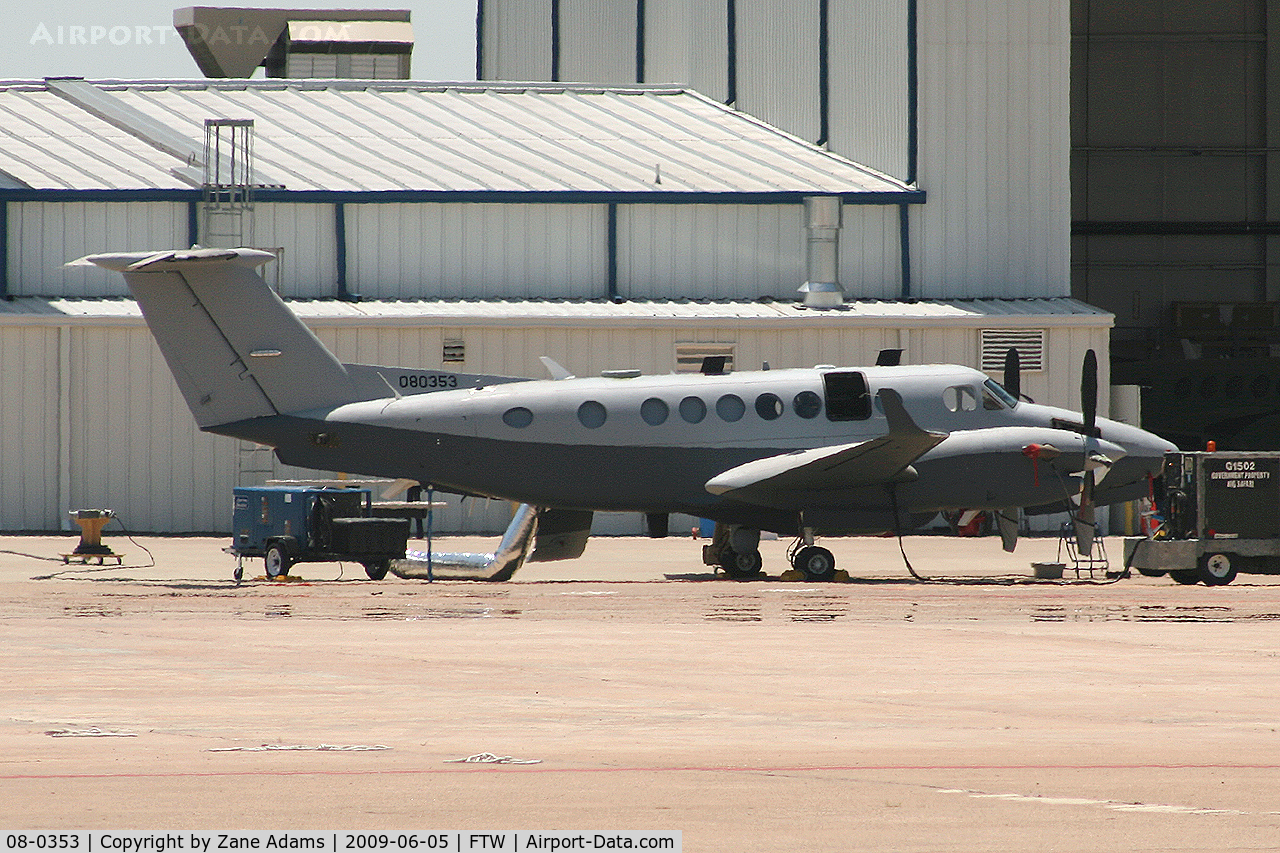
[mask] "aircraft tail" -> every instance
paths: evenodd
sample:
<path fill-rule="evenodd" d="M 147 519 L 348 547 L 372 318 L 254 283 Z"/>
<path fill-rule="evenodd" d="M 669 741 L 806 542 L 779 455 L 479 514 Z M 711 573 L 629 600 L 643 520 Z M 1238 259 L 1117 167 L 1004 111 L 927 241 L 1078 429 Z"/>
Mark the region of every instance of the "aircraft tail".
<path fill-rule="evenodd" d="M 255 268 L 274 258 L 269 252 L 241 249 L 198 249 L 152 253 L 95 254 L 72 263 L 79 265 L 91 264 L 122 272 L 200 428 L 206 428 L 259 417 L 319 409 L 361 398 L 351 374 L 266 284 Z"/>

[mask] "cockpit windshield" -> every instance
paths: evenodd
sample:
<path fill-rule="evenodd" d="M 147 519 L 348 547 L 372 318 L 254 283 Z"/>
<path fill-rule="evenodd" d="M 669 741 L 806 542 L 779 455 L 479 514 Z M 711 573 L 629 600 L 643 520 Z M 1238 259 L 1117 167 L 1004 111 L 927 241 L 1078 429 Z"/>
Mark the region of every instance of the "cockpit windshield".
<path fill-rule="evenodd" d="M 984 398 L 984 408 L 990 410 L 997 410 L 1005 408 L 1014 409 L 1018 404 L 1018 400 L 998 383 L 991 379 L 987 379 L 984 384 L 985 389 Z"/>

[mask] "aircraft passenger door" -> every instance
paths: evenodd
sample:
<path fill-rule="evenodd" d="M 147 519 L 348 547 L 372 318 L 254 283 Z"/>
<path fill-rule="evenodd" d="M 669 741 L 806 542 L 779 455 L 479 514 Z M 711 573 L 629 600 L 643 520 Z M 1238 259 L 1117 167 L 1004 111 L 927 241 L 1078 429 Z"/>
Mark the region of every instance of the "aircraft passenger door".
<path fill-rule="evenodd" d="M 867 382 L 864 374 L 857 371 L 837 371 L 823 374 L 827 419 L 833 421 L 843 421 L 864 420 L 870 418 L 872 413 L 872 403 Z"/>

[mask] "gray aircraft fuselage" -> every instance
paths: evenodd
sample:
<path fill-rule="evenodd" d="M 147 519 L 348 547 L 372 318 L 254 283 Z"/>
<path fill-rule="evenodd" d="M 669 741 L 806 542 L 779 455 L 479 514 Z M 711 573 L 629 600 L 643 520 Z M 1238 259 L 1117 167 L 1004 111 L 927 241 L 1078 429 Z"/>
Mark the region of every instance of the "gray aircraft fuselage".
<path fill-rule="evenodd" d="M 1086 437 L 1061 425 L 1081 422 L 1079 413 L 1013 399 L 982 373 L 956 365 L 893 367 L 788 369 L 732 373 L 521 381 L 351 403 L 323 411 L 228 424 L 213 430 L 274 445 L 283 461 L 302 466 L 418 480 L 444 490 L 501 498 L 534 505 L 610 511 L 679 512 L 793 534 L 803 511 L 806 525 L 825 533 L 879 532 L 893 526 L 883 484 L 836 488 L 776 498 L 767 506 L 719 497 L 706 488 L 716 475 L 745 463 L 805 449 L 867 441 L 886 434 L 889 428 L 876 393 L 884 387 L 897 391 L 917 425 L 949 435 L 912 464 L 914 473 L 895 486 L 900 510 L 920 520 L 942 509 L 1058 506 L 1080 486 L 1047 463 L 1039 463 L 1021 452 L 1029 444 L 1052 444 L 1068 458 L 1082 455 Z M 1100 441 L 1116 461 L 1097 493 L 1099 503 L 1143 497 L 1169 443 L 1132 426 L 1099 418 Z M 865 388 L 857 400 L 828 399 L 833 373 Z M 420 375 L 448 383 L 448 374 L 423 370 Z"/>

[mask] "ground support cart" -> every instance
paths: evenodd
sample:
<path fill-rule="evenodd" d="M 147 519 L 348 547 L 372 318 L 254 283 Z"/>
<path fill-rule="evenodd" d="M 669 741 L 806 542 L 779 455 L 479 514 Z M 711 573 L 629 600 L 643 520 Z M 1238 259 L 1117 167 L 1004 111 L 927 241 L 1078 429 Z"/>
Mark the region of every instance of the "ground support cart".
<path fill-rule="evenodd" d="M 227 551 L 238 557 L 235 578 L 241 580 L 243 557 L 263 557 L 266 577 L 276 579 L 286 576 L 293 565 L 300 562 L 349 561 L 361 563 L 370 579 L 379 580 L 385 577 L 391 560 L 405 559 L 409 529 L 408 518 L 372 518 L 372 497 L 369 488 L 300 488 L 277 486 L 235 488 L 233 508 L 233 542 Z"/>
<path fill-rule="evenodd" d="M 1181 584 L 1228 585 L 1239 573 L 1280 574 L 1280 452 L 1205 452 L 1173 452 L 1166 454 L 1163 472 L 1155 492 L 1157 526 L 1150 537 L 1125 539 L 1126 564 L 1145 575 L 1156 576 L 1167 574 Z"/>

